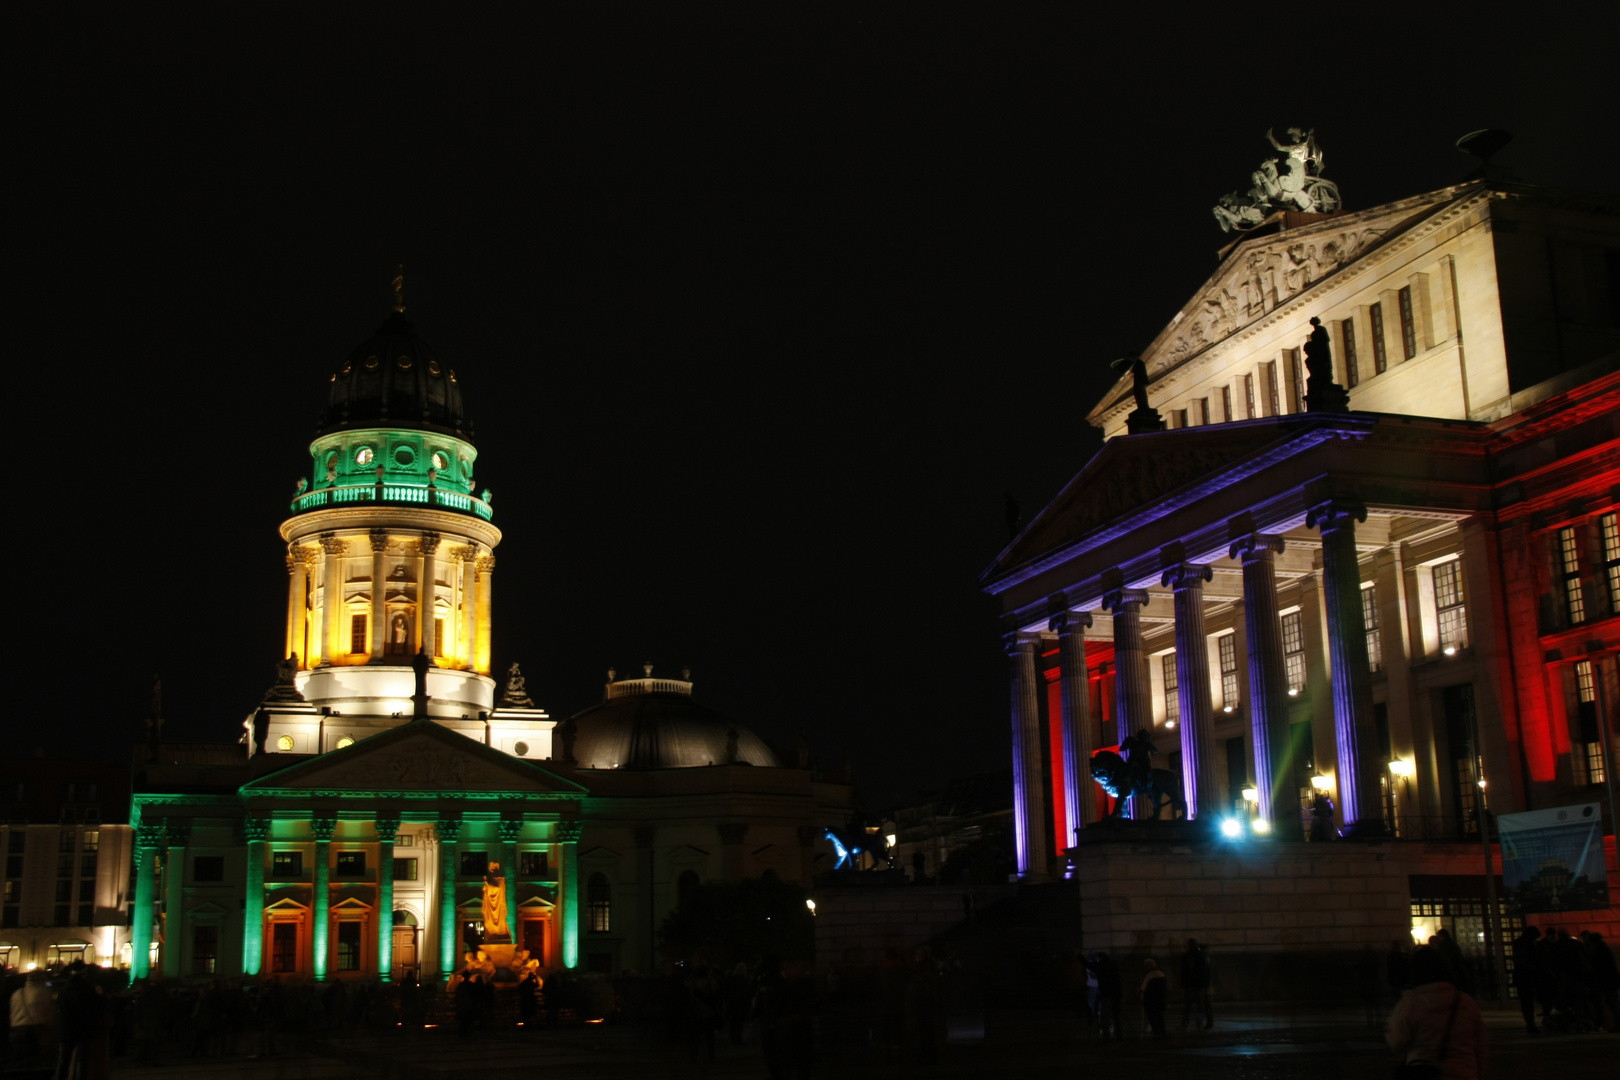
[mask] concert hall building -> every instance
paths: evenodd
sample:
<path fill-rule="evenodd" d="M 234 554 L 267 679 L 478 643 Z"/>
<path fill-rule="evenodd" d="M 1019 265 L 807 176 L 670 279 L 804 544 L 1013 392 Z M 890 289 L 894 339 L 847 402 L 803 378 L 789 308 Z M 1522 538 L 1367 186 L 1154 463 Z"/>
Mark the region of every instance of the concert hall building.
<path fill-rule="evenodd" d="M 1000 603 L 1010 670 L 1019 874 L 1028 879 L 1078 876 L 1085 946 L 1163 955 L 1193 935 L 1219 951 L 1282 954 L 1362 947 L 1450 927 L 1467 949 L 1484 949 L 1486 886 L 1481 818 L 1520 811 L 1601 802 L 1610 888 L 1617 882 L 1610 783 L 1620 679 L 1620 224 L 1615 197 L 1482 179 L 1355 213 L 1286 214 L 1228 246 L 1216 271 L 1144 351 L 1145 385 L 1126 374 L 1085 417 L 1106 436 L 1103 447 L 993 562 L 981 583 Z M 1112 829 L 1103 818 L 1113 806 L 1089 777 L 1090 755 L 1146 729 L 1198 829 L 1192 846 L 1148 843 L 1154 828 Z M 1309 377 L 1304 349 L 1315 316 L 1328 331 L 1335 384 L 1349 392 L 1347 411 Z M 1317 791 L 1334 802 L 1337 843 L 1304 843 Z M 1572 925 L 1620 931 L 1620 911 L 1560 916 Z"/>

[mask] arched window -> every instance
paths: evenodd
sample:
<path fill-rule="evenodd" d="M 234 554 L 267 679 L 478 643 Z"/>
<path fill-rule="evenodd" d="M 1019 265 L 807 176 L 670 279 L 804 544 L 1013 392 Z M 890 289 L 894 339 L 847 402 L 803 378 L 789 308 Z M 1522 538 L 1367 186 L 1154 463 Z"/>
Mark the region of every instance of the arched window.
<path fill-rule="evenodd" d="M 680 874 L 677 884 L 677 904 L 682 907 L 686 906 L 689 901 L 694 898 L 701 884 L 698 874 L 693 870 L 688 869 Z"/>
<path fill-rule="evenodd" d="M 605 875 L 599 872 L 591 875 L 587 884 L 588 918 L 589 931 L 595 933 L 605 933 L 611 931 L 611 886 Z"/>

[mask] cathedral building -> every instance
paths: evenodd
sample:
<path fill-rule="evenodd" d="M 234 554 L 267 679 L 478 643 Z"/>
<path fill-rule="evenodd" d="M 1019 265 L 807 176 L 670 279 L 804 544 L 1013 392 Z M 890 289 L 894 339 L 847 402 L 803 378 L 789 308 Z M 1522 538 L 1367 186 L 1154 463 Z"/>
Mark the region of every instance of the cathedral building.
<path fill-rule="evenodd" d="M 1019 873 L 1032 880 L 1070 871 L 1082 881 L 1082 924 L 1087 947 L 1163 950 L 1192 935 L 1220 950 L 1269 952 L 1373 946 L 1445 926 L 1479 948 L 1488 934 L 1482 824 L 1490 815 L 1601 802 L 1610 882 L 1616 881 L 1612 789 L 1620 627 L 1620 220 L 1614 198 L 1482 179 L 1358 212 L 1281 215 L 1227 247 L 1216 270 L 1085 418 L 1106 435 L 1104 446 L 993 562 L 981 583 L 1000 602 L 1010 667 Z M 1106 817 L 1116 806 L 1090 778 L 1092 756 L 1146 731 L 1162 781 L 1211 840 L 1187 854 L 1131 854 Z M 1337 844 L 1301 844 L 1329 802 Z M 1620 910 L 1571 913 L 1565 921 L 1620 930 Z"/>
<path fill-rule="evenodd" d="M 201 747 L 153 741 L 137 750 L 131 816 L 134 862 L 129 953 L 133 977 L 274 976 L 296 979 L 448 979 L 486 941 L 485 884 L 499 879 L 504 890 L 504 952 L 543 969 L 652 970 L 659 922 L 698 884 L 767 873 L 806 884 L 827 853 L 820 829 L 849 815 L 851 789 L 819 780 L 804 755 L 787 764 L 748 728 L 699 706 L 690 678 L 609 678 L 603 702 L 560 725 L 531 700 L 515 664 L 499 686 L 491 671 L 495 551 L 501 540 L 488 492 L 474 482 L 479 460 L 456 369 L 422 340 L 397 301 L 392 316 L 332 371 L 327 407 L 311 445 L 312 479 L 300 481 L 281 527 L 288 574 L 286 602 L 265 600 L 284 614 L 286 655 L 276 684 L 243 724 L 239 744 Z"/>

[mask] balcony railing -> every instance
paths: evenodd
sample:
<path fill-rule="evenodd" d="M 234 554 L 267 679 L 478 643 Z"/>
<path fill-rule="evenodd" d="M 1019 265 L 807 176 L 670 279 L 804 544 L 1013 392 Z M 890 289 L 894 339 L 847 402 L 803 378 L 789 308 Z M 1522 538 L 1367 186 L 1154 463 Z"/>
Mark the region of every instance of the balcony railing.
<path fill-rule="evenodd" d="M 365 503 L 388 505 L 419 505 L 473 514 L 485 520 L 492 520 L 492 509 L 487 502 L 467 494 L 424 485 L 392 483 L 335 486 L 309 491 L 296 497 L 288 508 L 294 513 L 302 513 L 326 507 Z"/>

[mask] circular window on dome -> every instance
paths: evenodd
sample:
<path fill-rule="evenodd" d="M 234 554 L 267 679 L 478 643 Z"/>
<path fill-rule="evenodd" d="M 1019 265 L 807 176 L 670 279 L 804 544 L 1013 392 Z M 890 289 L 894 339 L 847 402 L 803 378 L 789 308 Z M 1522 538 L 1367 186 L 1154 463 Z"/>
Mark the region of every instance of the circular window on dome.
<path fill-rule="evenodd" d="M 526 757 L 529 751 L 529 747 L 526 742 L 520 741 L 514 745 L 513 749 L 515 754 L 520 757 Z"/>
<path fill-rule="evenodd" d="M 441 368 L 439 364 L 436 360 L 430 360 L 428 366 L 430 373 L 436 376 L 441 374 Z"/>
<path fill-rule="evenodd" d="M 375 355 L 369 355 L 365 361 L 365 365 L 368 370 L 375 369 L 379 364 L 379 358 Z"/>
<path fill-rule="evenodd" d="M 447 467 L 447 461 L 444 454 L 440 452 L 434 452 L 431 459 L 433 467 L 442 473 Z"/>
<path fill-rule="evenodd" d="M 294 740 L 292 736 L 288 735 L 284 735 L 279 737 L 276 743 L 278 750 L 285 752 L 290 751 L 294 748 Z"/>
<path fill-rule="evenodd" d="M 448 378 L 451 383 L 455 383 L 457 381 L 454 369 L 449 369 L 447 375 Z"/>
<path fill-rule="evenodd" d="M 413 465 L 415 457 L 414 451 L 409 446 L 400 446 L 395 449 L 394 454 L 394 459 L 397 465 L 403 468 L 407 468 Z"/>
<path fill-rule="evenodd" d="M 408 370 L 412 365 L 412 360 L 410 356 L 402 354 L 397 359 L 397 365 L 402 370 Z"/>
<path fill-rule="evenodd" d="M 349 375 L 352 369 L 352 362 L 346 359 L 342 366 L 340 374 Z"/>
<path fill-rule="evenodd" d="M 356 463 L 362 467 L 369 466 L 373 461 L 375 456 L 372 448 L 368 447 L 362 447 L 356 451 L 355 456 Z"/>
<path fill-rule="evenodd" d="M 354 745 L 354 739 L 348 736 L 344 736 L 339 739 L 336 744 L 336 749 L 342 749 Z"/>
<path fill-rule="evenodd" d="M 338 375 L 334 374 L 329 378 L 331 382 L 335 383 L 337 376 Z"/>

